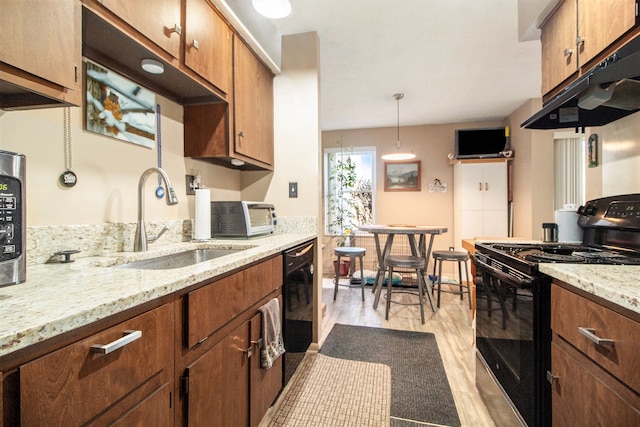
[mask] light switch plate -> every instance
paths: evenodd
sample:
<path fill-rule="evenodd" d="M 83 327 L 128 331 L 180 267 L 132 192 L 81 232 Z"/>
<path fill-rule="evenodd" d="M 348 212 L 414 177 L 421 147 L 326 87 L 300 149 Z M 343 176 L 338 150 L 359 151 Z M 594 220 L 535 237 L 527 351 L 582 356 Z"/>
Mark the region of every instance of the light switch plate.
<path fill-rule="evenodd" d="M 193 175 L 186 175 L 186 194 L 189 195 L 195 195 L 195 176 Z"/>
<path fill-rule="evenodd" d="M 297 198 L 298 196 L 298 187 L 297 182 L 290 182 L 289 185 L 289 198 Z"/>

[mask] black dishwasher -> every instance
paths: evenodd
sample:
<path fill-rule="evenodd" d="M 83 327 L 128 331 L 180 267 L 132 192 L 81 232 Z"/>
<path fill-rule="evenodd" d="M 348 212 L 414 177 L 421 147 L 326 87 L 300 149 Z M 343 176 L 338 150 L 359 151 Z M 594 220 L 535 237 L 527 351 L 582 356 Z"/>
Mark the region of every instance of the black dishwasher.
<path fill-rule="evenodd" d="M 284 358 L 283 381 L 285 385 L 295 371 L 312 341 L 313 299 L 315 240 L 313 240 L 294 247 L 283 252 L 283 299 L 284 303 L 283 312 L 283 330 L 285 351 Z"/>

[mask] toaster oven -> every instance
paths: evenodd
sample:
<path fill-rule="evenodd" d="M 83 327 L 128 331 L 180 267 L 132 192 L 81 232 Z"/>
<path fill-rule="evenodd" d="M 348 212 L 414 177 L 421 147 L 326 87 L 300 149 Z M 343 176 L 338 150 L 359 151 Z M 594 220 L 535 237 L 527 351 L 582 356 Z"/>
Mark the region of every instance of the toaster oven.
<path fill-rule="evenodd" d="M 276 219 L 274 205 L 261 202 L 237 201 L 215 201 L 211 203 L 211 230 L 212 236 L 243 237 L 250 237 L 258 235 L 271 234 L 275 231 Z"/>

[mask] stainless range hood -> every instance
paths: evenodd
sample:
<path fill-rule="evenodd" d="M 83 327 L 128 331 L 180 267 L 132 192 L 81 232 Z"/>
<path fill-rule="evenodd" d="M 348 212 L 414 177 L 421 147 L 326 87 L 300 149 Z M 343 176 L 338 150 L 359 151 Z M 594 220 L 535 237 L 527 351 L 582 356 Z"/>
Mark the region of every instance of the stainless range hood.
<path fill-rule="evenodd" d="M 602 126 L 640 110 L 640 36 L 637 36 L 588 72 L 569 85 L 555 97 L 546 102 L 541 110 L 521 124 L 521 128 L 539 129 L 581 128 L 591 126 Z"/>

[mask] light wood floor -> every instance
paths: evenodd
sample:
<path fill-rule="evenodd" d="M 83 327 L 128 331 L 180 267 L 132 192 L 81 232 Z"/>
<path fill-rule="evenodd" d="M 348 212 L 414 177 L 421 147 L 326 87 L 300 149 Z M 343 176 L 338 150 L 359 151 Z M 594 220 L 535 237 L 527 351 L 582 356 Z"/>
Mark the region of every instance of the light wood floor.
<path fill-rule="evenodd" d="M 322 342 L 335 323 L 425 332 L 429 332 L 435 335 L 462 425 L 467 426 L 490 427 L 495 425 L 475 386 L 475 355 L 473 345 L 474 336 L 472 326 L 472 318 L 466 296 L 462 302 L 457 295 L 442 293 L 441 307 L 437 313 L 433 313 L 428 305 L 425 309 L 425 324 L 421 325 L 419 307 L 415 305 L 392 304 L 388 322 L 385 318 L 385 301 L 382 295 L 377 309 L 373 310 L 373 295 L 369 288 L 365 288 L 365 301 L 361 302 L 361 292 L 359 288 L 339 287 L 337 299 L 333 302 L 333 286 L 332 279 L 323 279 L 323 302 L 327 305 L 322 325 L 323 337 Z M 393 300 L 413 302 L 417 300 L 415 296 L 399 294 L 393 296 Z"/>

